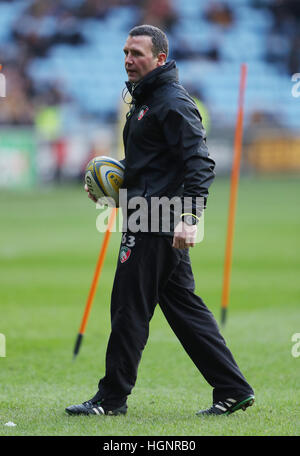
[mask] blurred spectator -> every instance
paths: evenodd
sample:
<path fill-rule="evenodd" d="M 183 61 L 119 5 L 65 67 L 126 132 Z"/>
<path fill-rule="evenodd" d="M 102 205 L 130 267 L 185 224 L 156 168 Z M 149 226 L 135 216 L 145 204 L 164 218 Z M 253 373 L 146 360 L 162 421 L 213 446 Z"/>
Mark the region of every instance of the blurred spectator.
<path fill-rule="evenodd" d="M 257 7 L 266 8 L 272 13 L 273 19 L 273 25 L 267 41 L 267 48 L 266 57 L 268 61 L 275 63 L 280 67 L 284 66 L 284 70 L 291 74 L 291 75 L 300 71 L 300 51 L 299 47 L 300 39 L 300 0 L 275 0 L 267 2 L 263 0 L 255 0 L 251 3 Z"/>
<path fill-rule="evenodd" d="M 178 18 L 176 13 L 170 0 L 146 0 L 144 3 L 144 13 L 141 19 L 141 24 L 150 24 L 159 28 L 160 28 L 166 32 L 171 32 L 173 27 L 177 22 Z"/>
<path fill-rule="evenodd" d="M 199 56 L 199 52 L 194 49 L 187 40 L 185 40 L 180 37 L 181 38 L 177 38 L 174 42 L 172 46 L 172 56 L 176 61 L 185 60 L 189 60 L 200 57 Z"/>
<path fill-rule="evenodd" d="M 270 10 L 273 14 L 275 21 L 275 28 L 281 30 L 285 25 L 290 24 L 296 24 L 300 19 L 300 5 L 299 0 L 273 0 L 273 2 L 268 5 Z"/>
<path fill-rule="evenodd" d="M 213 42 L 211 43 L 206 43 L 205 49 L 201 49 L 195 46 L 191 43 L 179 37 L 174 42 L 172 46 L 172 56 L 176 61 L 185 60 L 191 60 L 191 59 L 217 62 L 220 58 L 220 53 L 218 44 Z"/>
<path fill-rule="evenodd" d="M 224 28 L 232 27 L 234 21 L 234 17 L 233 12 L 229 5 L 225 3 L 214 1 L 210 1 L 205 13 L 205 18 L 209 21 Z"/>
<path fill-rule="evenodd" d="M 107 15 L 111 9 L 116 7 L 123 6 L 128 6 L 130 5 L 141 6 L 142 1 L 138 0 L 84 0 L 78 8 L 73 8 L 73 13 L 78 17 L 84 19 L 88 18 L 99 19 L 101 20 L 106 18 Z"/>
<path fill-rule="evenodd" d="M 82 18 L 82 19 L 86 18 L 90 18 L 103 19 L 105 18 L 108 12 L 111 5 L 110 4 L 115 2 L 109 2 L 109 0 L 87 0 L 82 3 L 82 5 L 78 8 L 77 13 L 78 17 Z"/>
<path fill-rule="evenodd" d="M 250 121 L 250 127 L 248 128 L 252 127 L 256 130 L 257 128 L 261 128 L 264 132 L 267 128 L 273 128 L 277 130 L 278 129 L 283 128 L 277 115 L 273 113 L 263 109 L 256 109 L 252 111 Z"/>
<path fill-rule="evenodd" d="M 85 40 L 81 32 L 81 23 L 71 12 L 65 11 L 60 16 L 57 24 L 56 31 L 52 38 L 52 45 L 59 44 L 63 43 L 73 45 L 77 45 L 84 44 Z"/>
<path fill-rule="evenodd" d="M 34 3 L 36 6 L 33 17 L 30 13 L 31 9 L 26 10 L 21 18 L 17 20 L 12 30 L 12 36 L 19 47 L 23 47 L 29 57 L 45 57 L 52 46 L 58 44 L 64 43 L 74 45 L 81 44 L 85 41 L 81 32 L 81 28 L 80 21 L 74 16 L 72 12 L 64 8 L 56 8 L 52 4 L 52 9 L 41 6 L 39 0 Z M 42 15 L 42 17 L 37 17 L 37 15 Z"/>
<path fill-rule="evenodd" d="M 0 124 L 5 125 L 32 125 L 34 122 L 34 107 L 32 102 L 28 99 L 27 94 L 31 92 L 32 89 L 31 84 L 24 74 L 20 73 L 17 67 L 12 65 L 10 66 L 4 66 L 3 72 L 5 75 L 7 83 L 5 99 L 1 102 L 0 120 Z"/>
<path fill-rule="evenodd" d="M 203 94 L 203 91 L 193 85 L 189 85 L 185 85 L 187 91 L 194 101 L 200 114 L 202 119 L 202 123 L 206 131 L 207 135 L 209 134 L 211 125 L 210 113 L 207 107 L 205 98 Z"/>
<path fill-rule="evenodd" d="M 289 41 L 289 48 L 286 66 L 288 71 L 291 75 L 299 71 L 300 71 L 300 51 L 299 47 L 300 39 L 300 4 L 299 0 L 276 0 L 269 6 L 274 16 L 274 29 L 279 33 L 285 37 L 288 37 Z"/>
<path fill-rule="evenodd" d="M 291 41 L 291 45 L 288 60 L 288 70 L 290 75 L 292 75 L 299 72 L 300 70 L 300 33 L 294 36 Z"/>
<path fill-rule="evenodd" d="M 59 0 L 53 0 L 50 2 L 46 2 L 42 0 L 34 0 L 28 7 L 25 14 L 33 17 L 39 19 L 54 12 L 56 8 L 59 4 Z"/>

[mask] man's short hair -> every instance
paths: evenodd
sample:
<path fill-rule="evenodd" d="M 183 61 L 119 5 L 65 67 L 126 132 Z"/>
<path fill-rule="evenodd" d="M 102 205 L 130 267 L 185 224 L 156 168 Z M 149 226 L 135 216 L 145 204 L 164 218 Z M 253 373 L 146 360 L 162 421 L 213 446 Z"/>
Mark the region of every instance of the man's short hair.
<path fill-rule="evenodd" d="M 150 36 L 152 40 L 152 53 L 156 58 L 160 52 L 164 53 L 168 56 L 169 45 L 167 36 L 162 30 L 154 26 L 150 25 L 140 25 L 131 29 L 128 36 Z"/>

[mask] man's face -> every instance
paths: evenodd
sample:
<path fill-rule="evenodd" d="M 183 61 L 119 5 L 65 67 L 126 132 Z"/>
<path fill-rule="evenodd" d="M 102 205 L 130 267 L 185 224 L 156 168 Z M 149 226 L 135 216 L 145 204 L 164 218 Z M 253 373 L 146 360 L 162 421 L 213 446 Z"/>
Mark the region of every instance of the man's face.
<path fill-rule="evenodd" d="M 152 38 L 149 36 L 128 36 L 127 40 L 124 47 L 125 61 L 125 68 L 128 75 L 129 81 L 136 83 L 146 75 L 157 67 L 165 64 L 166 54 L 162 53 L 155 57 L 152 52 Z"/>

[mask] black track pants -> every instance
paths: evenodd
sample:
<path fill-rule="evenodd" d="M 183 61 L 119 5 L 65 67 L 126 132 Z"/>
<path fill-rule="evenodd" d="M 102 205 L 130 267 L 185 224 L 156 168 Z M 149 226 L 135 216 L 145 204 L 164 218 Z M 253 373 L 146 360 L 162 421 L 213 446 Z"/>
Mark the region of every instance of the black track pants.
<path fill-rule="evenodd" d="M 190 357 L 206 380 L 213 388 L 213 403 L 226 398 L 253 394 L 253 390 L 246 381 L 219 331 L 217 324 L 212 314 L 207 308 L 200 297 L 194 294 L 194 280 L 188 250 L 173 249 L 171 237 L 140 233 L 136 235 L 128 233 L 123 235 L 114 282 L 111 301 L 111 331 L 106 354 L 106 373 L 99 383 L 99 396 L 104 398 L 103 406 L 119 406 L 125 402 L 136 382 L 138 366 L 149 334 L 149 323 L 158 302 L 169 324 Z"/>

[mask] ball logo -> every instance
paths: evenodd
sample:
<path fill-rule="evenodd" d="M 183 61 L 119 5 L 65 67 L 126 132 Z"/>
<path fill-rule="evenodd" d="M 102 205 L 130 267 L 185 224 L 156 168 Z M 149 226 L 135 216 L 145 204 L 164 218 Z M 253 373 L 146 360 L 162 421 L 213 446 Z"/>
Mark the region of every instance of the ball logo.
<path fill-rule="evenodd" d="M 89 170 L 85 177 L 85 181 L 86 183 L 90 194 L 96 197 L 94 194 L 93 181 L 92 183 L 91 173 Z"/>
<path fill-rule="evenodd" d="M 146 105 L 145 107 L 143 107 L 139 113 L 138 118 L 138 120 L 141 120 L 142 119 L 149 109 Z"/>
<path fill-rule="evenodd" d="M 127 261 L 130 256 L 131 253 L 131 249 L 125 246 L 123 246 L 120 251 L 120 262 L 123 263 Z"/>
<path fill-rule="evenodd" d="M 113 191 L 118 192 L 119 189 L 122 184 L 122 176 L 119 175 L 114 172 L 110 172 L 109 170 L 108 175 L 108 179 Z"/>

